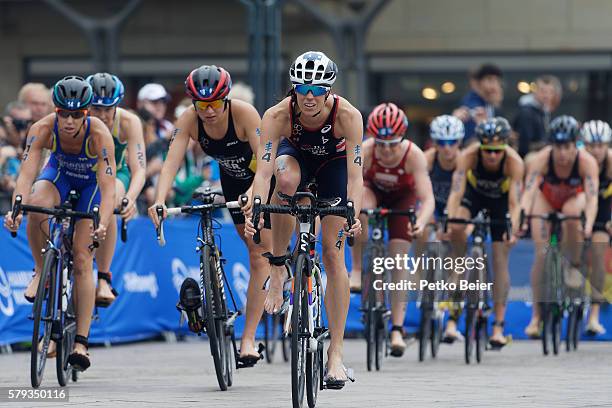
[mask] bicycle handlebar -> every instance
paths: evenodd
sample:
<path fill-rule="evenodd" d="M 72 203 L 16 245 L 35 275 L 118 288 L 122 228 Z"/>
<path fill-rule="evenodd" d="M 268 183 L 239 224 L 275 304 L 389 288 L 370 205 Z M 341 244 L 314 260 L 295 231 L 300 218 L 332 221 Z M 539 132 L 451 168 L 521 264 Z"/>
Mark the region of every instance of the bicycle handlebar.
<path fill-rule="evenodd" d="M 241 201 L 232 201 L 224 203 L 214 203 L 191 206 L 187 206 L 168 208 L 166 210 L 168 216 L 175 216 L 182 213 L 189 214 L 200 214 L 222 208 L 234 209 L 235 208 L 241 208 L 241 202 L 245 202 L 241 199 Z M 158 244 L 163 247 L 166 243 L 163 226 L 164 217 L 163 216 L 163 206 L 157 206 L 156 211 L 159 221 L 159 225 L 156 230 Z"/>
<path fill-rule="evenodd" d="M 93 208 L 91 213 L 77 211 L 67 208 L 61 207 L 50 208 L 24 204 L 22 204 L 22 195 L 16 195 L 12 210 L 11 218 L 14 222 L 20 212 L 24 213 L 31 212 L 44 214 L 56 217 L 62 217 L 77 218 L 92 219 L 94 224 L 94 232 L 99 226 L 99 208 L 96 204 Z M 94 239 L 92 246 L 97 249 L 100 243 Z M 11 231 L 11 235 L 13 238 L 17 236 L 17 231 Z"/>
<path fill-rule="evenodd" d="M 259 225 L 261 213 L 290 214 L 293 215 L 312 214 L 322 216 L 329 215 L 333 215 L 345 217 L 350 227 L 354 224 L 354 203 L 349 200 L 346 206 L 327 206 L 330 202 L 318 200 L 311 192 L 300 192 L 292 197 L 284 195 L 280 197 L 289 200 L 291 205 L 261 204 L 261 196 L 255 196 L 253 200 L 252 221 L 254 227 L 256 231 L 253 237 L 254 243 L 259 244 L 261 240 Z M 309 198 L 312 205 L 301 205 L 296 202 L 300 198 Z M 350 247 L 354 244 L 354 237 L 347 237 L 347 242 Z"/>

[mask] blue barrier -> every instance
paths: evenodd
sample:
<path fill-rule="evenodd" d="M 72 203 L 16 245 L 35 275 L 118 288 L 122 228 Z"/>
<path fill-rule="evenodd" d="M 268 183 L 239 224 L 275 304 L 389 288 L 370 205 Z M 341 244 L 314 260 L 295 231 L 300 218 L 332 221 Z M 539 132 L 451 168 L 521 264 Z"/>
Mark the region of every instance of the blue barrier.
<path fill-rule="evenodd" d="M 195 249 L 195 238 L 197 231 L 197 219 L 189 218 L 169 220 L 165 225 L 168 244 L 162 248 L 158 246 L 152 224 L 145 218 L 138 218 L 128 224 L 128 243 L 118 242 L 112 268 L 113 274 L 113 284 L 121 295 L 109 309 L 99 309 L 100 320 L 92 323 L 90 338 L 92 342 L 125 342 L 153 337 L 164 331 L 188 333 L 186 326 L 179 327 L 179 315 L 175 308 L 181 283 L 188 276 L 198 279 L 199 259 Z M 31 306 L 23 297 L 23 292 L 30 279 L 33 264 L 26 238 L 25 229 L 23 225 L 17 238 L 12 240 L 7 231 L 0 231 L 0 344 L 7 344 L 31 340 L 32 322 L 27 318 L 31 313 Z M 523 331 L 530 318 L 530 305 L 517 299 L 524 299 L 529 290 L 529 272 L 533 255 L 533 248 L 531 242 L 519 242 L 511 251 L 510 266 L 512 284 L 511 297 L 506 320 L 506 331 L 516 339 L 525 337 Z M 218 232 L 223 253 L 227 260 L 225 270 L 239 308 L 244 307 L 249 277 L 248 258 L 244 245 L 231 224 L 222 224 Z M 362 330 L 358 295 L 352 295 L 350 309 L 346 327 L 347 332 L 357 332 Z M 409 306 L 405 325 L 414 332 L 418 324 L 418 312 L 413 302 Z M 602 311 L 602 324 L 612 329 L 612 310 L 605 306 Z M 238 336 L 242 333 L 244 318 L 237 320 L 236 331 Z M 597 340 L 612 340 L 612 330 L 604 336 L 599 336 Z M 347 251 L 346 264 L 350 266 L 350 258 Z"/>

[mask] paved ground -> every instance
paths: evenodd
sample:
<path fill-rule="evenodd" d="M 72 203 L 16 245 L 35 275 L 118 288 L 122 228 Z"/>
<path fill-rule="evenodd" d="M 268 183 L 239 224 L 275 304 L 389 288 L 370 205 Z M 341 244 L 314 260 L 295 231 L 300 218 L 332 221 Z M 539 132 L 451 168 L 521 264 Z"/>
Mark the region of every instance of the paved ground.
<path fill-rule="evenodd" d="M 415 344 L 411 345 L 402 359 L 387 359 L 381 372 L 367 372 L 365 368 L 365 343 L 361 340 L 347 340 L 345 353 L 347 364 L 355 369 L 357 382 L 346 386 L 342 391 L 327 390 L 320 393 L 319 407 L 531 407 L 612 407 L 612 343 L 581 343 L 579 352 L 573 353 L 562 352 L 559 356 L 543 357 L 539 342 L 515 342 L 501 352 L 487 352 L 483 364 L 468 366 L 463 362 L 462 345 L 442 345 L 439 359 L 418 363 Z M 64 406 L 101 407 L 145 406 L 150 407 L 289 407 L 291 402 L 289 365 L 280 362 L 281 356 L 276 354 L 276 362 L 271 365 L 262 362 L 254 368 L 241 370 L 235 375 L 234 386 L 225 393 L 218 389 L 207 342 L 193 340 L 174 344 L 146 343 L 91 349 L 93 367 L 82 375 L 78 383 L 70 385 L 70 402 Z M 11 355 L 0 355 L 0 386 L 29 386 L 29 353 L 15 353 Z M 45 386 L 56 386 L 54 363 L 47 366 Z M 36 404 L 0 403 L 7 407 L 30 406 L 58 406 L 54 404 Z"/>

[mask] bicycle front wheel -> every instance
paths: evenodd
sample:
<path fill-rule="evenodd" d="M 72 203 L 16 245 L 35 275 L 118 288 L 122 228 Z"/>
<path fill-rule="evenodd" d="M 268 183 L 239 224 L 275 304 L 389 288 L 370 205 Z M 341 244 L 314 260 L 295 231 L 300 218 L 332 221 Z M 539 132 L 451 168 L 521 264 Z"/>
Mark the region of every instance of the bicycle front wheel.
<path fill-rule="evenodd" d="M 62 339 L 57 342 L 56 370 L 58 381 L 61 386 L 65 386 L 72 375 L 72 368 L 68 363 L 68 358 L 74 345 L 74 341 L 76 334 L 76 324 L 74 312 L 72 305 L 72 299 L 69 299 L 66 312 L 60 312 L 58 321 L 63 322 Z"/>
<path fill-rule="evenodd" d="M 215 303 L 215 297 L 212 285 L 213 279 L 212 275 L 215 270 L 215 261 L 208 246 L 203 246 L 201 258 L 201 281 L 204 286 L 204 301 L 202 305 L 202 315 L 205 319 L 206 331 L 208 337 L 218 382 L 221 390 L 224 391 L 228 388 L 226 371 L 227 361 L 224 350 L 223 342 L 224 334 L 222 329 L 219 328 L 217 314 L 220 310 L 219 305 Z"/>
<path fill-rule="evenodd" d="M 33 309 L 34 327 L 33 327 L 30 365 L 31 371 L 31 383 L 32 387 L 37 388 L 41 385 L 42 380 L 52 333 L 53 314 L 55 306 L 55 273 L 57 265 L 57 259 L 55 250 L 49 249 L 44 253 L 43 266 L 39 282 Z"/>
<path fill-rule="evenodd" d="M 306 372 L 306 340 L 305 336 L 307 321 L 306 323 L 307 315 L 304 315 L 303 277 L 305 276 L 304 272 L 308 267 L 308 261 L 305 254 L 300 254 L 297 259 L 295 273 L 293 283 L 293 301 L 291 319 L 291 372 L 292 394 L 292 402 L 294 408 L 302 408 L 303 404 Z"/>

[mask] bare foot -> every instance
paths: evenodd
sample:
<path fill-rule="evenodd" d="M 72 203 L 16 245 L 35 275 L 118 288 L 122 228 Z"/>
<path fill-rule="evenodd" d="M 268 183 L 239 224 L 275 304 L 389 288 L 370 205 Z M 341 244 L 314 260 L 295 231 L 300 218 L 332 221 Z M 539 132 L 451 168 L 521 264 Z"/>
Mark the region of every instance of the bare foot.
<path fill-rule="evenodd" d="M 489 340 L 496 343 L 501 344 L 506 344 L 507 340 L 503 333 L 503 329 L 501 327 L 495 326 L 494 325 L 492 335 Z"/>
<path fill-rule="evenodd" d="M 403 339 L 402 333 L 399 331 L 394 330 L 390 333 L 391 347 L 391 348 L 397 350 L 395 351 L 401 354 L 405 350 L 407 346 Z"/>
<path fill-rule="evenodd" d="M 327 372 L 327 376 L 339 380 L 348 380 L 346 372 L 342 360 L 342 351 L 335 352 L 331 347 L 328 349 Z"/>
<path fill-rule="evenodd" d="M 57 353 L 56 350 L 56 345 L 55 341 L 51 340 L 50 340 L 47 351 L 47 358 L 55 358 Z M 42 352 L 43 345 L 43 341 L 42 338 L 38 345 L 38 352 Z"/>
<path fill-rule="evenodd" d="M 75 342 L 74 344 L 73 353 L 75 353 L 80 354 L 85 356 L 89 356 L 89 354 L 86 347 L 84 345 Z"/>
<path fill-rule="evenodd" d="M 539 319 L 535 319 L 533 317 L 529 324 L 525 329 L 524 332 L 528 337 L 532 338 L 536 338 L 540 336 L 540 323 Z"/>
<path fill-rule="evenodd" d="M 270 314 L 277 313 L 280 309 L 283 303 L 283 274 L 276 273 L 278 271 L 273 271 L 270 276 L 270 282 L 269 286 L 268 293 L 265 300 L 264 307 L 265 311 Z"/>
<path fill-rule="evenodd" d="M 36 298 L 35 297 L 37 292 L 40 279 L 40 273 L 36 273 L 33 277 L 28 286 L 24 292 L 24 297 L 32 299 Z"/>
<path fill-rule="evenodd" d="M 116 298 L 112 291 L 110 286 L 107 281 L 103 279 L 98 279 L 98 285 L 96 291 L 96 302 L 112 304 Z"/>
<path fill-rule="evenodd" d="M 242 340 L 240 348 L 240 357 L 246 357 L 248 356 L 259 357 L 259 353 L 257 348 L 255 346 L 254 340 L 252 339 L 247 339 L 243 337 Z"/>

